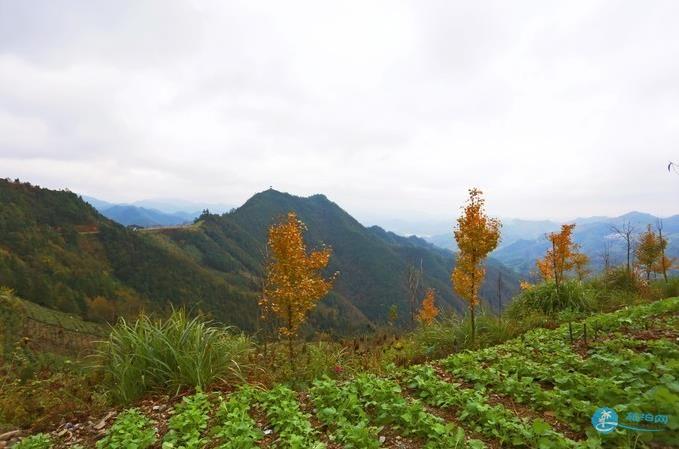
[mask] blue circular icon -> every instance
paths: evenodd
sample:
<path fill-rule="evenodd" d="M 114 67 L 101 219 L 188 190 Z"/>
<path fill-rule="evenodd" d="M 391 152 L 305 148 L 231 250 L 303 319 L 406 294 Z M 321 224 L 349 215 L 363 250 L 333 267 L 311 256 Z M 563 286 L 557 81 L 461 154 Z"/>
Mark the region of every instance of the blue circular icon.
<path fill-rule="evenodd" d="M 609 433 L 613 431 L 618 425 L 618 416 L 616 412 L 612 409 L 607 407 L 598 408 L 593 415 L 591 420 L 592 424 L 597 431 L 601 433 Z"/>

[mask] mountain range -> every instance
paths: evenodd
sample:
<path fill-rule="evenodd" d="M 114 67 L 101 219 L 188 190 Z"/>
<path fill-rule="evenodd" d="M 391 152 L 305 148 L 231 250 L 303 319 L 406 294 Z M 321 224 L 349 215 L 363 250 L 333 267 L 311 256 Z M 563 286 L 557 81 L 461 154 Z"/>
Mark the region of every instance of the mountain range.
<path fill-rule="evenodd" d="M 190 223 L 201 214 L 203 210 L 208 210 L 214 213 L 224 213 L 234 208 L 225 204 L 194 202 L 176 199 L 150 199 L 137 201 L 129 204 L 125 203 L 116 204 L 89 196 L 83 195 L 83 199 L 97 209 L 101 214 L 110 219 L 126 226 L 148 227 L 175 226 Z"/>
<path fill-rule="evenodd" d="M 499 246 L 492 256 L 524 278 L 532 278 L 536 260 L 544 255 L 548 247 L 546 233 L 558 231 L 562 223 L 550 220 L 530 220 L 515 218 L 503 219 L 502 238 Z M 605 243 L 610 251 L 611 263 L 621 264 L 625 256 L 625 248 L 621 240 L 616 237 L 612 227 L 628 223 L 633 226 L 637 234 L 646 229 L 648 225 L 654 226 L 658 223 L 659 217 L 640 212 L 632 212 L 616 217 L 595 216 L 577 218 L 567 222 L 575 223 L 574 240 L 590 258 L 590 269 L 595 272 L 604 268 L 602 255 Z M 114 205 L 89 197 L 84 197 L 105 216 L 121 224 L 146 227 L 175 226 L 192 222 L 201 213 L 181 211 L 182 207 L 201 204 L 177 200 L 145 200 L 136 202 L 131 205 Z M 381 218 L 368 221 L 377 222 L 383 227 L 404 235 L 417 235 L 436 246 L 456 252 L 457 248 L 452 232 L 452 220 L 431 219 L 411 220 Z M 679 215 L 663 218 L 664 232 L 669 241 L 668 255 L 679 258 L 679 235 L 678 229 Z M 141 204 L 160 207 L 166 212 L 155 209 L 147 209 Z M 220 210 L 218 206 L 214 210 Z"/>
<path fill-rule="evenodd" d="M 310 319 L 310 328 L 341 334 L 363 332 L 387 320 L 388 308 L 395 304 L 399 309 L 399 324 L 407 323 L 408 307 L 405 273 L 410 265 L 423 268 L 423 287 L 435 287 L 440 308 L 462 312 L 466 304 L 453 293 L 449 279 L 454 263 L 454 253 L 416 237 L 404 237 L 375 226 L 365 227 L 325 196 L 299 197 L 269 189 L 255 195 L 238 208 L 223 214 L 203 213 L 189 226 L 142 230 L 125 227 L 106 217 L 75 193 L 45 189 L 25 183 L 0 180 L 0 284 L 11 287 L 22 297 L 48 307 L 87 316 L 94 297 L 104 298 L 121 310 L 134 307 L 162 311 L 174 304 L 206 312 L 215 319 L 248 330 L 256 329 L 258 312 L 256 304 L 260 289 L 263 257 L 269 225 L 294 210 L 307 226 L 306 238 L 310 249 L 326 243 L 334 251 L 327 271 L 340 273 L 332 292 L 321 303 Z M 487 280 L 480 291 L 492 307 L 497 308 L 498 278 L 502 272 L 501 294 L 506 301 L 518 291 L 518 277 L 496 260 L 489 260 Z"/>
<path fill-rule="evenodd" d="M 597 271 L 602 269 L 604 247 L 607 246 L 613 264 L 622 264 L 626 256 L 626 246 L 613 227 L 621 228 L 626 222 L 633 227 L 636 237 L 650 225 L 655 229 L 660 220 L 663 226 L 663 236 L 668 239 L 667 256 L 679 258 L 679 215 L 662 218 L 646 213 L 638 212 L 630 212 L 616 217 L 607 217 L 601 216 L 578 218 L 567 223 L 576 223 L 573 233 L 573 241 L 581 246 L 581 250 L 589 256 L 591 270 Z M 503 221 L 501 245 L 491 255 L 524 278 L 529 278 L 534 270 L 536 259 L 543 257 L 549 246 L 546 234 L 558 230 L 562 223 L 546 220 L 538 221 L 512 219 Z M 439 246 L 455 251 L 456 246 L 452 232 L 426 237 L 426 240 Z"/>

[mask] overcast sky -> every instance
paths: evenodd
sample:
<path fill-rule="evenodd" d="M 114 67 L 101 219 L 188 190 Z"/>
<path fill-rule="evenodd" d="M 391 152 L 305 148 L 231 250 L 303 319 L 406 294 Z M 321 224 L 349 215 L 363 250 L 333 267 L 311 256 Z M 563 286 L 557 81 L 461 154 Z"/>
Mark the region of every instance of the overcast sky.
<path fill-rule="evenodd" d="M 323 193 L 365 222 L 385 218 L 443 218 L 457 215 L 470 185 L 486 191 L 489 212 L 503 217 L 550 218 L 619 214 L 634 209 L 666 216 L 679 213 L 679 175 L 667 173 L 667 161 L 679 159 L 679 1 L 444 1 L 436 2 L 308 1 L 62 1 L 0 0 L 0 175 L 120 202 L 162 196 L 236 205 L 269 186 L 299 195 Z"/>

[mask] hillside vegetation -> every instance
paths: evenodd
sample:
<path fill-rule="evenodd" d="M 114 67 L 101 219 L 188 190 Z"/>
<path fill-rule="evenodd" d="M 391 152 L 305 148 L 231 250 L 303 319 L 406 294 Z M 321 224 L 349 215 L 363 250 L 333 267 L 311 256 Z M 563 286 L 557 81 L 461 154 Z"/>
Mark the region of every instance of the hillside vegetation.
<path fill-rule="evenodd" d="M 280 383 L 266 389 L 246 385 L 230 392 L 208 391 L 176 398 L 169 402 L 147 401 L 134 408 L 106 415 L 105 430 L 87 429 L 36 435 L 15 447 L 68 447 L 79 443 L 101 449 L 119 447 L 185 447 L 255 448 L 262 447 L 299 448 L 503 448 L 622 448 L 673 447 L 679 443 L 679 426 L 673 417 L 679 407 L 678 360 L 679 297 L 605 314 L 595 314 L 583 320 L 553 329 L 536 329 L 506 343 L 481 350 L 459 352 L 439 361 L 398 369 L 393 366 L 381 375 L 361 373 L 344 380 L 321 377 L 300 393 Z M 590 420 L 596 409 L 607 406 L 619 412 L 619 425 L 610 433 L 597 433 Z M 632 433 L 620 425 L 637 426 L 659 432 Z M 647 415 L 659 418 L 653 422 L 643 421 Z"/>
<path fill-rule="evenodd" d="M 454 264 L 454 255 L 418 239 L 401 237 L 378 228 L 366 228 L 322 195 L 302 198 L 270 190 L 257 194 L 234 212 L 222 215 L 204 213 L 194 226 L 146 232 L 134 231 L 107 219 L 72 192 L 44 189 L 25 183 L 0 180 L 0 284 L 15 290 L 18 296 L 41 305 L 94 320 L 114 322 L 117 316 L 133 316 L 142 309 L 167 314 L 171 305 L 184 307 L 193 312 L 201 311 L 224 323 L 254 332 L 257 325 L 257 299 L 260 295 L 267 228 L 288 211 L 295 211 L 308 226 L 307 238 L 311 247 L 323 244 L 333 247 L 333 256 L 327 271 L 340 273 L 335 288 L 321 303 L 310 319 L 309 328 L 340 334 L 364 332 L 386 322 L 388 309 L 394 304 L 399 311 L 397 324 L 407 323 L 408 307 L 405 274 L 409 266 L 423 267 L 422 288 L 435 288 L 443 309 L 462 311 L 465 304 L 451 291 L 449 275 Z M 502 272 L 502 296 L 509 299 L 518 289 L 518 278 L 495 261 L 489 261 L 487 279 L 480 293 L 487 298 L 497 298 L 498 274 Z"/>

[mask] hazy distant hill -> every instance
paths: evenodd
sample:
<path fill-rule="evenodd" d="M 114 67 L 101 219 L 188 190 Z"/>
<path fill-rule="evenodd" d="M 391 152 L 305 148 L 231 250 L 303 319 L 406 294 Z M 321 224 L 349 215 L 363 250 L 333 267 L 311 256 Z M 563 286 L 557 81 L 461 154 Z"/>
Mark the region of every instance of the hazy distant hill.
<path fill-rule="evenodd" d="M 221 203 L 197 202 L 178 199 L 161 198 L 157 199 L 146 199 L 133 202 L 131 205 L 156 210 L 161 212 L 170 214 L 183 213 L 188 213 L 195 216 L 199 215 L 201 211 L 207 209 L 213 213 L 222 214 L 230 211 L 235 206 Z"/>
<path fill-rule="evenodd" d="M 136 206 L 116 205 L 103 209 L 99 209 L 104 216 L 126 226 L 135 225 L 143 227 L 170 226 L 185 224 L 190 222 L 199 215 L 176 213 L 171 214 Z"/>
<path fill-rule="evenodd" d="M 97 209 L 103 215 L 125 226 L 134 225 L 143 227 L 172 226 L 180 225 L 191 222 L 202 213 L 206 209 L 213 213 L 221 214 L 229 211 L 234 207 L 224 204 L 194 202 L 176 199 L 151 199 L 136 201 L 131 204 L 124 203 L 116 204 L 89 196 L 83 195 L 82 198 Z"/>
<path fill-rule="evenodd" d="M 560 228 L 560 224 L 553 221 L 545 220 L 502 219 L 501 240 L 499 246 L 501 248 L 512 244 L 520 240 L 534 239 L 544 235 L 547 232 L 551 232 Z M 445 233 L 433 235 L 425 238 L 426 240 L 440 247 L 456 251 L 457 247 L 453 234 L 453 230 L 454 220 L 450 225 L 450 230 Z"/>
<path fill-rule="evenodd" d="M 620 227 L 624 222 L 629 222 L 635 229 L 637 235 L 646 230 L 648 223 L 655 227 L 658 218 L 652 215 L 638 212 L 631 212 L 618 217 L 601 217 L 583 218 L 575 220 L 576 225 L 573 235 L 574 240 L 590 258 L 591 268 L 596 271 L 600 270 L 603 265 L 602 255 L 606 241 L 610 246 L 612 264 L 622 264 L 626 257 L 624 244 L 612 229 L 612 225 Z M 495 251 L 493 256 L 525 277 L 534 269 L 536 259 L 542 257 L 548 248 L 547 241 L 543 234 L 535 238 L 518 240 Z M 679 257 L 679 215 L 663 218 L 663 234 L 669 240 L 667 254 L 673 257 Z"/>
<path fill-rule="evenodd" d="M 385 321 L 389 305 L 397 304 L 403 320 L 407 314 L 404 274 L 409 263 L 422 264 L 425 275 L 424 285 L 438 289 L 441 306 L 462 310 L 464 305 L 452 292 L 449 277 L 454 261 L 453 254 L 417 238 L 405 238 L 378 228 L 366 228 L 322 195 L 302 198 L 270 190 L 256 195 L 229 215 L 203 214 L 197 224 L 186 228 L 164 229 L 157 231 L 133 231 L 107 219 L 74 193 L 44 189 L 27 184 L 0 180 L 0 284 L 14 288 L 20 296 L 45 306 L 80 314 L 87 313 L 87 300 L 99 295 L 117 304 L 131 303 L 162 311 L 172 302 L 208 312 L 217 319 L 247 329 L 254 329 L 257 314 L 256 303 L 267 229 L 272 222 L 294 209 L 308 226 L 307 239 L 312 247 L 322 242 L 333 247 L 333 254 L 329 272 L 339 271 L 340 275 L 332 294 L 325 299 L 310 321 L 314 327 L 335 332 L 345 332 L 369 328 L 373 323 Z M 491 260 L 482 294 L 494 301 L 497 294 L 497 275 L 503 270 L 503 296 L 508 299 L 517 289 L 518 279 L 511 271 Z"/>

